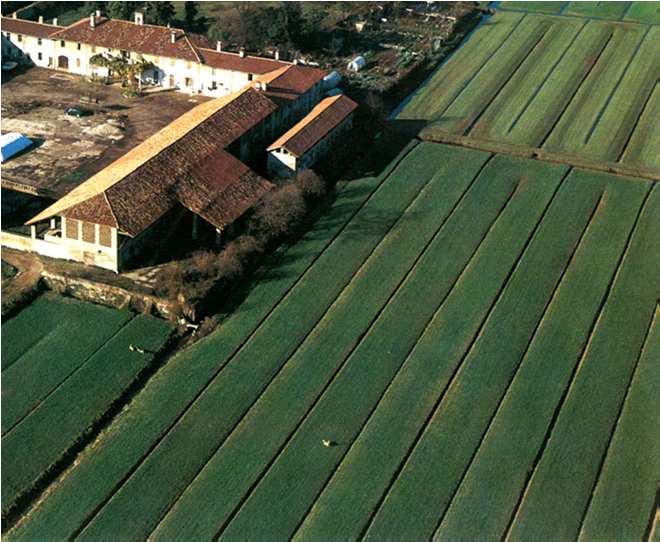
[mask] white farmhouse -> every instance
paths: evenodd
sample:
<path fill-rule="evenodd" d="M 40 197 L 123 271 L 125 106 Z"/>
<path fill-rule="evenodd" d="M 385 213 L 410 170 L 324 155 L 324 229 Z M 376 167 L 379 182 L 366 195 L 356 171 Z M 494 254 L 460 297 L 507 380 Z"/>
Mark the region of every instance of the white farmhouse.
<path fill-rule="evenodd" d="M 154 69 L 143 73 L 143 82 L 196 94 L 218 97 L 233 93 L 259 77 L 293 64 L 279 60 L 279 54 L 275 53 L 275 58 L 264 58 L 247 55 L 243 49 L 237 53 L 223 51 L 221 41 L 214 45 L 203 36 L 188 34 L 182 30 L 161 26 L 145 24 L 142 13 L 136 12 L 132 22 L 104 17 L 97 11 L 88 17 L 65 27 L 57 26 L 57 20 L 50 24 L 25 20 L 14 17 L 2 17 L 2 44 L 3 54 L 10 55 L 12 51 L 21 53 L 37 66 L 88 76 L 108 76 L 108 69 L 90 64 L 90 59 L 97 54 L 120 55 L 133 59 L 143 59 L 154 64 Z"/>
<path fill-rule="evenodd" d="M 268 169 L 272 175 L 283 178 L 291 177 L 299 170 L 309 168 L 327 153 L 339 137 L 352 127 L 353 113 L 357 106 L 356 102 L 342 94 L 322 99 L 306 116 L 268 147 Z"/>

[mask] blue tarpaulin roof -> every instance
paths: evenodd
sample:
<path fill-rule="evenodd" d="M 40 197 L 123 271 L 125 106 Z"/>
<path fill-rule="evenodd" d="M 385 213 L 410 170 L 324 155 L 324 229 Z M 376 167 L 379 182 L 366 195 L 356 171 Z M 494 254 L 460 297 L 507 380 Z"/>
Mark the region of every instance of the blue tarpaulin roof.
<path fill-rule="evenodd" d="M 11 157 L 32 145 L 32 141 L 24 135 L 17 133 L 9 133 L 0 136 L 1 154 L 1 161 L 4 162 Z"/>

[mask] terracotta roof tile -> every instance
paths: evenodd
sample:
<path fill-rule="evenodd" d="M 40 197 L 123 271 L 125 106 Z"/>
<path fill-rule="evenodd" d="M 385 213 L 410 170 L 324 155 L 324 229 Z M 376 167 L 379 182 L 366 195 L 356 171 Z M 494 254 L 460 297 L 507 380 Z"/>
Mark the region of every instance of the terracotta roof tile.
<path fill-rule="evenodd" d="M 316 84 L 322 80 L 326 73 L 325 71 L 312 67 L 297 65 L 289 65 L 257 78 L 257 80 L 265 82 L 267 87 L 267 93 L 270 97 L 282 100 L 295 100 L 301 95 L 307 92 Z"/>
<path fill-rule="evenodd" d="M 95 27 L 90 26 L 89 18 L 83 19 L 50 35 L 51 39 L 56 39 L 84 43 L 97 46 L 129 51 L 138 53 L 162 56 L 198 62 L 199 58 L 192 44 L 185 34 L 183 30 L 145 24 L 140 25 L 127 21 L 102 17 L 97 17 Z M 172 33 L 176 37 L 175 42 L 170 41 Z"/>
<path fill-rule="evenodd" d="M 169 125 L 32 219 L 30 223 L 44 220 L 57 214 L 112 226 L 131 236 L 137 235 L 178 204 L 198 214 L 217 228 L 233 221 L 255 203 L 272 185 L 226 151 L 226 147 L 263 120 L 276 109 L 276 105 L 262 93 L 248 87 L 230 98 L 221 98 L 201 104 Z"/>
<path fill-rule="evenodd" d="M 206 48 L 199 48 L 198 51 L 202 59 L 203 63 L 213 68 L 244 72 L 245 73 L 264 74 L 275 70 L 281 67 L 290 65 L 291 64 L 272 59 L 249 56 L 242 57 L 238 54 L 229 52 L 220 52 Z"/>
<path fill-rule="evenodd" d="M 345 95 L 341 95 L 325 98 L 320 102 L 300 121 L 268 147 L 269 151 L 282 147 L 299 158 L 330 132 L 350 114 L 357 108 L 357 104 Z"/>
<path fill-rule="evenodd" d="M 62 28 L 60 27 L 48 24 L 39 23 L 22 19 L 7 17 L 1 17 L 1 31 L 43 38 L 47 38 L 55 31 L 56 31 Z"/>

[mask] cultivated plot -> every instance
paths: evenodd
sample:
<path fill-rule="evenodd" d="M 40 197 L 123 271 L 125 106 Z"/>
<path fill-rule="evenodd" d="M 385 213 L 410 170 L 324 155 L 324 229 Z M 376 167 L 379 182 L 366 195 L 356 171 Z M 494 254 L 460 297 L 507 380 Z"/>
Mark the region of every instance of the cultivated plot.
<path fill-rule="evenodd" d="M 507 1 L 501 2 L 497 5 L 497 9 L 551 14 L 613 20 L 618 21 L 622 20 L 647 24 L 660 24 L 660 2 L 654 1 L 611 1 L 576 1 L 572 2 L 562 1 L 557 2 L 551 1 Z"/>
<path fill-rule="evenodd" d="M 650 511 L 654 499 L 647 482 L 641 495 L 619 486 L 617 471 L 638 479 L 657 472 L 658 441 L 641 433 L 637 421 L 647 419 L 652 397 L 657 394 L 657 372 L 651 361 L 657 340 L 652 323 L 660 290 L 660 192 L 648 181 L 580 170 L 568 166 L 432 143 L 411 144 L 383 175 L 346 184 L 329 213 L 298 243 L 285 252 L 217 332 L 169 361 L 107 429 L 7 535 L 8 541 L 49 538 L 206 539 L 368 539 L 474 538 L 476 533 L 517 538 L 548 537 L 547 527 L 569 539 L 596 527 L 604 539 L 623 533 L 640 538 L 649 514 L 616 505 L 622 495 Z M 617 519 L 600 521 L 614 506 Z M 627 470 L 632 453 L 638 468 Z"/>
<path fill-rule="evenodd" d="M 632 24 L 575 17 L 546 16 L 513 12 L 499 12 L 479 27 L 470 38 L 411 99 L 405 108 L 397 115 L 398 120 L 422 120 L 428 123 L 421 137 L 496 151 L 532 155 L 570 164 L 660 179 L 660 130 L 657 123 L 658 97 L 657 87 L 660 74 L 660 26 Z"/>
<path fill-rule="evenodd" d="M 2 502 L 3 516 L 26 494 L 33 490 L 48 473 L 84 436 L 88 430 L 106 414 L 111 406 L 151 363 L 170 335 L 172 327 L 162 320 L 90 304 L 45 293 L 2 325 Z"/>

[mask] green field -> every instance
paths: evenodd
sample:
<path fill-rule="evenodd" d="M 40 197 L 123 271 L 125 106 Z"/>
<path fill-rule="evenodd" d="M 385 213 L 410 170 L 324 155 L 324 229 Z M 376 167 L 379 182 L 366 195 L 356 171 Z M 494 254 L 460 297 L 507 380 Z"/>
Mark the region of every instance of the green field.
<path fill-rule="evenodd" d="M 112 405 L 128 387 L 153 361 L 155 352 L 162 348 L 171 333 L 171 326 L 158 319 L 81 302 L 51 294 L 44 294 L 2 325 L 2 510 L 4 514 L 80 441 L 91 427 L 103 417 Z M 130 344 L 145 350 L 145 354 L 129 351 Z"/>
<path fill-rule="evenodd" d="M 617 172 L 660 179 L 660 164 L 658 152 L 657 96 L 656 88 L 660 74 L 660 26 L 614 22 L 589 18 L 528 14 L 515 11 L 501 11 L 482 24 L 459 50 L 416 92 L 396 115 L 396 120 L 417 120 L 428 121 L 422 136 L 436 141 L 461 142 L 469 146 L 503 152 L 519 152 L 532 148 L 556 161 L 584 167 L 601 167 L 618 166 Z M 623 9 L 618 3 L 604 3 L 609 10 Z M 580 11 L 588 11 L 590 6 L 579 4 Z M 595 10 L 606 9 L 599 6 L 591 6 Z"/>
<path fill-rule="evenodd" d="M 648 181 L 574 169 L 569 166 L 432 143 L 411 143 L 381 175 L 346 183 L 331 208 L 298 243 L 278 255 L 277 262 L 264 270 L 246 298 L 215 333 L 170 359 L 96 441 L 7 534 L 7 540 L 80 539 L 355 539 L 475 538 L 481 535 L 545 538 L 548 525 L 570 539 L 595 528 L 603 539 L 622 532 L 640 538 L 651 508 L 649 473 L 657 473 L 657 440 L 641 431 L 639 423 L 652 423 L 648 409 L 657 390 L 656 333 L 650 333 L 659 293 L 660 192 Z M 620 485 L 618 475 L 635 455 L 637 480 L 646 480 L 643 495 Z M 616 506 L 622 496 L 638 506 Z M 569 470 L 560 461 L 568 454 L 573 458 Z M 617 519 L 601 520 L 613 508 Z"/>
<path fill-rule="evenodd" d="M 606 1 L 588 1 L 564 2 L 508 1 L 501 2 L 497 9 L 537 13 L 558 14 L 569 17 L 570 16 L 611 20 L 637 22 L 645 24 L 660 24 L 660 2 L 654 1 Z"/>

